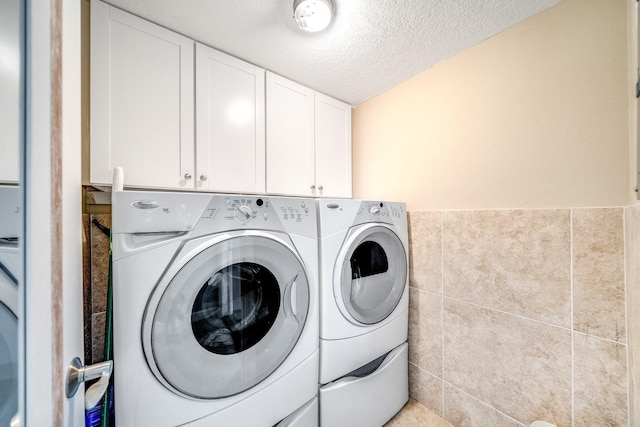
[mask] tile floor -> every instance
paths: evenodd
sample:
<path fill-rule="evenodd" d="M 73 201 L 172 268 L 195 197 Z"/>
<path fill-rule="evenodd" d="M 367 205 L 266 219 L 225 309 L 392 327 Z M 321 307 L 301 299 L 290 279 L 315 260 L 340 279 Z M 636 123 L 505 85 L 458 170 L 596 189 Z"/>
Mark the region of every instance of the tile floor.
<path fill-rule="evenodd" d="M 435 413 L 413 399 L 410 399 L 400 412 L 389 421 L 384 427 L 453 427 L 452 425 L 444 420 Z"/>

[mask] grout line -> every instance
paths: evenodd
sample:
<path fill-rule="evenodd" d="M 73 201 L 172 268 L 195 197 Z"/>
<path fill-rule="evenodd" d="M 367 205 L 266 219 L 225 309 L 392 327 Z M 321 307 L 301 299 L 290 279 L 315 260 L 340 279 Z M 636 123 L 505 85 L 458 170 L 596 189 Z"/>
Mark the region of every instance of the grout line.
<path fill-rule="evenodd" d="M 441 390 L 442 406 L 442 415 L 445 420 L 445 368 L 445 327 L 444 304 L 444 243 L 445 239 L 444 226 L 444 213 L 440 211 L 440 226 L 441 248 L 441 290 L 440 294 L 441 322 L 441 352 L 442 366 L 441 370 L 442 382 Z"/>
<path fill-rule="evenodd" d="M 571 360 L 571 425 L 575 426 L 575 394 L 574 375 L 575 365 L 574 342 L 574 333 L 575 335 L 574 326 L 574 238 L 573 234 L 574 228 L 574 223 L 573 208 L 570 211 L 570 315 L 571 337 L 570 362 Z"/>
<path fill-rule="evenodd" d="M 416 364 L 412 362 L 409 362 L 409 364 L 414 366 L 414 367 L 418 369 L 424 373 L 432 377 L 437 379 L 441 379 L 441 377 L 433 373 L 419 365 Z"/>
<path fill-rule="evenodd" d="M 618 341 L 611 339 L 585 333 L 581 331 L 575 330 L 573 332 L 574 334 L 583 336 L 607 342 L 611 344 L 622 345 L 620 346 L 627 347 L 627 343 L 625 342 Z"/>
<path fill-rule="evenodd" d="M 526 425 L 520 422 L 514 418 L 496 408 L 481 400 L 473 395 L 458 387 L 450 383 L 445 381 L 446 384 L 462 393 L 471 398 L 479 403 L 483 406 L 492 410 L 500 414 L 518 424 L 526 427 Z"/>
<path fill-rule="evenodd" d="M 630 328 L 626 327 L 629 325 L 628 321 L 627 288 L 628 290 L 627 281 L 627 217 L 626 213 L 628 208 L 624 208 L 622 212 L 622 226 L 623 248 L 623 256 L 624 298 L 625 320 L 625 343 L 627 344 L 626 353 L 626 373 L 627 395 L 627 418 L 630 423 L 632 414 L 631 409 L 631 396 L 630 383 L 629 379 L 630 377 L 629 354 L 631 350 L 631 346 L 628 345 L 629 339 Z"/>
<path fill-rule="evenodd" d="M 486 208 L 457 208 L 425 209 L 411 210 L 414 212 L 427 212 L 431 213 L 442 212 L 490 212 L 494 211 L 498 212 L 513 211 L 560 211 L 565 210 L 567 211 L 580 209 L 581 210 L 604 209 L 626 209 L 624 208 L 640 205 L 640 200 L 638 203 L 629 205 L 617 205 L 595 206 L 574 206 L 546 207 L 508 207 Z"/>
<path fill-rule="evenodd" d="M 567 331 L 571 331 L 570 327 L 561 326 L 556 324 L 549 323 L 541 320 L 535 319 L 518 314 L 509 312 L 495 308 L 480 304 L 469 301 L 447 296 L 444 296 L 446 299 L 460 303 L 471 305 L 479 308 L 496 312 L 507 315 L 537 323 L 547 326 L 553 327 Z"/>

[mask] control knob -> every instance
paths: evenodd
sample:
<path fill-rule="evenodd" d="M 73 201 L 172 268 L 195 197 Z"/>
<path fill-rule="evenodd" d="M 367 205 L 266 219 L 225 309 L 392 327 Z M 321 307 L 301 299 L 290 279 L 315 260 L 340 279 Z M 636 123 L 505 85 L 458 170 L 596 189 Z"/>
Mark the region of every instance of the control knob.
<path fill-rule="evenodd" d="M 253 210 L 248 206 L 243 204 L 236 207 L 236 217 L 239 221 L 244 222 L 245 222 L 251 219 L 251 218 L 254 214 Z"/>
<path fill-rule="evenodd" d="M 378 215 L 380 212 L 380 208 L 377 206 L 371 206 L 369 212 L 373 215 Z"/>

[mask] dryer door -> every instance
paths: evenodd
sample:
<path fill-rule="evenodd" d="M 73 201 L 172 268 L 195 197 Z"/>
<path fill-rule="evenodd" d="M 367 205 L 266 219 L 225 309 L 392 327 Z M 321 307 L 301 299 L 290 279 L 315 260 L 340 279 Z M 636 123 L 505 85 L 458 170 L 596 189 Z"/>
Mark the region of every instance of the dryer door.
<path fill-rule="evenodd" d="M 407 278 L 407 256 L 401 240 L 389 226 L 382 224 L 367 224 L 351 229 L 337 258 L 334 274 L 334 295 L 339 308 L 347 319 L 356 324 L 375 324 L 387 318 L 395 308 L 403 295 Z"/>
<path fill-rule="evenodd" d="M 288 237 L 244 232 L 211 239 L 189 251 L 182 262 L 170 268 L 158 285 L 148 305 L 143 323 L 143 345 L 147 360 L 156 377 L 171 390 L 183 395 L 204 399 L 216 399 L 240 393 L 256 385 L 276 370 L 292 351 L 304 327 L 309 305 L 309 284 L 303 264 Z"/>

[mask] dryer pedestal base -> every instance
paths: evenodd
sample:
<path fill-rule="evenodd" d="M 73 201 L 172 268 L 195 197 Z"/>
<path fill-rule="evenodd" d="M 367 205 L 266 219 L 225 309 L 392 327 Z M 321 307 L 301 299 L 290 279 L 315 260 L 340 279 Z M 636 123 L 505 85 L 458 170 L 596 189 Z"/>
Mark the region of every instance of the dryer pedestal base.
<path fill-rule="evenodd" d="M 392 350 L 407 340 L 408 322 L 408 309 L 397 315 L 392 321 L 368 333 L 348 338 L 336 339 L 325 339 L 321 332 L 320 343 L 320 365 L 319 379 L 321 384 L 325 384 L 341 377 L 370 362 L 380 356 Z"/>
<path fill-rule="evenodd" d="M 389 353 L 378 369 L 364 377 L 344 377 L 321 387 L 319 392 L 320 414 L 320 427 L 348 426 L 353 427 L 375 427 L 382 426 L 398 412 L 408 400 L 409 396 L 408 383 L 408 343 L 403 343 Z"/>

